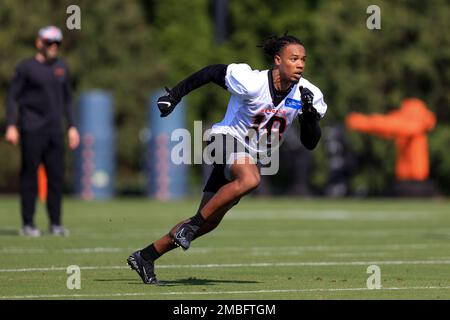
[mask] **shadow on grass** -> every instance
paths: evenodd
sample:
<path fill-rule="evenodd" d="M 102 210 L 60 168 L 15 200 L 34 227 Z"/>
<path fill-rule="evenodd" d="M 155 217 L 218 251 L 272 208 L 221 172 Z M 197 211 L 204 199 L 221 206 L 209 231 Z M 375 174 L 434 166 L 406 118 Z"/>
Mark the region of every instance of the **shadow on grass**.
<path fill-rule="evenodd" d="M 191 277 L 186 279 L 168 280 L 161 280 L 161 284 L 165 286 L 191 285 L 203 285 L 201 286 L 209 285 L 224 284 L 228 283 L 233 284 L 249 284 L 260 283 L 257 281 L 235 280 L 231 280 L 209 279 L 201 279 L 193 277 Z"/>
<path fill-rule="evenodd" d="M 434 239 L 443 240 L 450 239 L 450 234 L 446 233 L 428 233 L 424 235 L 425 238 L 430 239 Z"/>
<path fill-rule="evenodd" d="M 94 279 L 94 281 L 103 282 L 120 282 L 131 281 L 138 280 L 135 278 L 130 278 L 126 279 L 120 278 L 122 279 Z"/>
<path fill-rule="evenodd" d="M 18 229 L 14 229 L 0 228 L 0 236 L 18 236 L 20 235 Z"/>
<path fill-rule="evenodd" d="M 177 286 L 196 285 L 207 286 L 209 285 L 224 284 L 228 283 L 233 284 L 249 284 L 260 283 L 257 281 L 233 280 L 208 279 L 202 279 L 191 277 L 186 279 L 166 280 L 160 280 L 160 286 Z M 135 278 L 131 279 L 127 278 L 126 279 L 122 278 L 116 279 L 96 279 L 93 281 L 106 282 L 121 282 L 137 280 Z M 130 282 L 127 284 L 144 284 L 140 281 L 135 282 Z"/>

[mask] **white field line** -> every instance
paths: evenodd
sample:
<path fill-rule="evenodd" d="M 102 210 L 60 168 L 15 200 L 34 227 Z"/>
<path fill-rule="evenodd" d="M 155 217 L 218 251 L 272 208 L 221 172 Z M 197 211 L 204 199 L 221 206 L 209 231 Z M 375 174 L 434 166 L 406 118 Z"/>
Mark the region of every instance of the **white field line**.
<path fill-rule="evenodd" d="M 366 229 L 360 230 L 356 229 L 344 229 L 332 230 L 328 229 L 306 230 L 274 230 L 268 231 L 264 234 L 269 237 L 283 237 L 292 236 L 296 238 L 303 237 L 321 236 L 352 237 L 361 237 L 365 238 L 374 237 L 392 236 L 399 237 L 411 237 L 412 235 L 435 234 L 441 237 L 450 238 L 450 229 L 446 228 L 414 228 L 409 229 Z M 218 238 L 228 238 L 234 236 L 241 236 L 244 232 L 243 230 L 226 229 L 213 235 Z M 261 235 L 261 231 L 249 229 L 245 231 L 245 235 Z"/>
<path fill-rule="evenodd" d="M 371 290 L 367 288 L 325 288 L 303 289 L 287 289 L 265 290 L 254 290 L 232 291 L 214 291 L 210 292 L 206 291 L 198 292 L 195 291 L 191 292 L 159 292 L 137 293 L 122 293 L 100 294 L 63 294 L 41 295 L 30 295 L 0 296 L 0 299 L 31 299 L 54 298 L 77 298 L 100 297 L 118 297 L 133 296 L 156 295 L 207 295 L 216 294 L 220 295 L 227 294 L 250 294 L 273 293 L 292 293 L 325 292 L 361 291 L 384 291 L 407 290 L 423 290 L 446 289 L 450 289 L 450 286 L 433 286 L 419 287 L 390 287 Z"/>
<path fill-rule="evenodd" d="M 381 290 L 385 291 L 396 290 L 419 290 L 442 289 L 450 289 L 450 286 L 429 286 L 425 287 L 393 287 L 383 288 L 371 290 L 367 288 L 326 288 L 304 289 L 290 289 L 268 290 L 260 290 L 232 291 L 228 291 L 204 292 L 206 291 L 198 292 L 169 292 L 161 293 L 161 295 L 193 295 L 216 294 L 231 294 L 264 293 L 284 293 L 307 292 L 327 292 L 350 291 L 377 291 Z"/>
<path fill-rule="evenodd" d="M 303 210 L 305 209 L 276 211 L 274 210 L 245 210 L 236 208 L 227 215 L 227 219 L 240 220 L 282 220 L 286 219 L 291 220 L 343 220 L 366 221 L 389 221 L 418 220 L 427 220 L 440 214 L 431 214 L 428 212 L 390 211 L 392 212 L 380 211 L 367 211 L 363 213 L 358 211 L 336 210 Z"/>
<path fill-rule="evenodd" d="M 109 294 L 60 294 L 42 295 L 38 295 L 6 296 L 0 296 L 0 299 L 32 299 L 53 298 L 73 298 L 94 297 L 115 297 L 136 296 L 141 296 L 146 294 L 144 293 L 113 293 Z"/>
<path fill-rule="evenodd" d="M 394 260 L 390 261 L 339 261 L 317 262 L 293 262 L 261 263 L 224 264 L 201 264 L 179 265 L 158 265 L 156 269 L 168 269 L 191 268 L 225 268 L 248 267 L 292 267 L 301 266 L 305 267 L 309 266 L 313 267 L 326 266 L 343 266 L 376 265 L 441 265 L 450 264 L 450 260 Z M 65 271 L 66 267 L 53 267 L 31 268 L 5 269 L 0 269 L 0 273 L 11 272 L 23 272 L 46 271 Z M 98 270 L 121 269 L 128 269 L 128 266 L 81 266 L 80 270 Z"/>
<path fill-rule="evenodd" d="M 291 229 L 275 230 L 267 231 L 266 234 L 269 237 L 282 237 L 293 236 L 296 238 L 302 237 L 323 236 L 350 237 L 365 237 L 363 238 L 390 236 L 401 237 L 410 237 L 415 234 L 435 234 L 446 239 L 450 239 L 450 228 L 427 228 L 379 229 L 343 229 L 339 228 L 338 230 L 322 229 L 312 230 L 308 229 L 300 230 L 297 227 L 295 230 Z M 131 232 L 124 232 L 118 229 L 113 234 L 102 232 L 94 229 L 90 229 L 82 232 L 77 232 L 77 237 L 81 237 L 86 240 L 96 240 L 101 239 L 108 242 L 112 239 L 136 238 L 136 239 L 152 237 L 159 237 L 164 234 L 168 231 L 161 229 L 161 231 L 147 230 L 140 231 L 135 229 Z M 245 232 L 246 235 L 261 235 L 261 230 L 249 229 L 244 230 L 225 229 L 213 235 L 218 238 L 227 238 L 237 236 L 241 236 Z"/>
<path fill-rule="evenodd" d="M 338 245 L 334 246 L 326 245 L 303 245 L 293 246 L 271 247 L 247 247 L 249 248 L 235 246 L 223 247 L 205 247 L 191 248 L 189 253 L 198 254 L 206 254 L 219 251 L 230 252 L 249 252 L 254 255 L 264 255 L 276 253 L 280 253 L 289 254 L 308 251 L 316 252 L 319 251 L 337 251 L 360 250 L 368 251 L 379 250 L 393 251 L 400 250 L 427 250 L 431 248 L 441 248 L 446 249 L 450 245 L 446 243 L 435 243 L 429 244 L 419 243 L 417 244 L 400 244 L 378 245 Z M 0 249 L 0 254 L 44 254 L 53 253 L 76 254 L 87 254 L 129 252 L 137 250 L 137 248 L 103 247 L 71 248 L 53 249 L 35 248 L 31 247 L 27 248 L 17 247 L 4 247 Z"/>

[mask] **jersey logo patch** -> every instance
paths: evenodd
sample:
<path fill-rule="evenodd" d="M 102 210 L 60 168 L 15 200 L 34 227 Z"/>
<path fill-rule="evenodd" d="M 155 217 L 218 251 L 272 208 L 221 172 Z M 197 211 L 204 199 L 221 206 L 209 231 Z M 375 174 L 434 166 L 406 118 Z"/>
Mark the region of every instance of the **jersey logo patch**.
<path fill-rule="evenodd" d="M 287 107 L 292 108 L 297 110 L 301 109 L 302 105 L 301 101 L 292 99 L 291 98 L 287 98 L 285 101 L 285 107 Z"/>
<path fill-rule="evenodd" d="M 60 77 L 64 76 L 65 74 L 65 69 L 60 67 L 58 67 L 54 69 L 54 72 L 55 76 Z"/>

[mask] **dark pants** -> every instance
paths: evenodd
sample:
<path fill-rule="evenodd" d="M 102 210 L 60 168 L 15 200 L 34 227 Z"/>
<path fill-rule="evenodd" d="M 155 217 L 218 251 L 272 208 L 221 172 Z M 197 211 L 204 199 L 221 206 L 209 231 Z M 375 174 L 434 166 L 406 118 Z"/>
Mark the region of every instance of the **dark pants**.
<path fill-rule="evenodd" d="M 63 184 L 64 156 L 64 142 L 63 135 L 45 135 L 21 133 L 21 151 L 22 161 L 20 178 L 21 210 L 23 225 L 34 225 L 34 218 L 37 194 L 37 172 L 39 164 L 43 163 L 46 169 L 48 184 L 47 209 L 51 225 L 61 225 L 61 204 Z"/>

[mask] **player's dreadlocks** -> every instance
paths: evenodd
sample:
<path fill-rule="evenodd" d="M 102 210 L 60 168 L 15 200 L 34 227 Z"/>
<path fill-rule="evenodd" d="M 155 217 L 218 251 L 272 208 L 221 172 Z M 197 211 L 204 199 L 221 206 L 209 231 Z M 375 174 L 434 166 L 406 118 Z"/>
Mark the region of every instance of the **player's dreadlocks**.
<path fill-rule="evenodd" d="M 289 35 L 288 35 L 286 31 L 284 35 L 280 37 L 276 36 L 272 36 L 266 39 L 263 43 L 264 44 L 257 46 L 263 48 L 264 53 L 269 56 L 273 59 L 276 54 L 279 54 L 280 50 L 284 47 L 289 44 L 298 44 L 304 46 L 302 42 L 297 38 L 293 36 Z"/>

